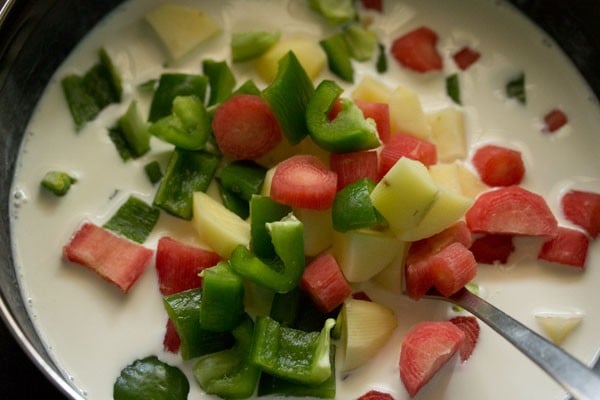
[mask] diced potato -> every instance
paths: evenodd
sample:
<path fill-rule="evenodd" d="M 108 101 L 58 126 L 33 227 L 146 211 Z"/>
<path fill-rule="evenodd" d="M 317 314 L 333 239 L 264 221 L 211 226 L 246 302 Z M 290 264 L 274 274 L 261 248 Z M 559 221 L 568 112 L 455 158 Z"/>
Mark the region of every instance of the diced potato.
<path fill-rule="evenodd" d="M 388 222 L 391 230 L 397 234 L 402 234 L 416 227 L 424 217 L 436 198 L 438 188 L 424 165 L 418 161 L 403 157 L 392 167 L 375 187 L 370 196 L 374 206 Z"/>
<path fill-rule="evenodd" d="M 342 370 L 347 371 L 354 369 L 363 365 L 376 355 L 384 345 L 392 334 L 397 325 L 397 319 L 392 310 L 375 302 L 353 299 L 349 299 L 344 304 L 341 311 L 343 324 L 342 334 L 345 351 L 344 359 Z"/>
<path fill-rule="evenodd" d="M 416 227 L 401 234 L 400 239 L 407 241 L 414 241 L 426 238 L 440 232 L 462 218 L 464 214 L 472 204 L 472 199 L 452 190 L 440 189 L 435 200 L 424 217 Z"/>
<path fill-rule="evenodd" d="M 558 345 L 562 344 L 567 337 L 579 326 L 583 318 L 583 316 L 579 313 L 565 312 L 557 313 L 543 312 L 535 315 L 536 319 L 549 339 L 553 342 Z"/>
<path fill-rule="evenodd" d="M 437 163 L 429 166 L 429 170 L 430 174 L 438 186 L 446 189 L 454 191 L 457 193 L 462 193 L 462 189 L 459 176 L 458 167 L 456 163 Z"/>
<path fill-rule="evenodd" d="M 333 228 L 331 214 L 331 209 L 323 210 L 315 210 L 300 208 L 295 208 L 293 212 L 297 219 L 303 223 L 304 227 L 304 251 L 306 256 L 315 256 L 319 254 L 330 247 L 332 243 Z"/>
<path fill-rule="evenodd" d="M 393 293 L 401 294 L 403 290 L 404 270 L 405 270 L 406 258 L 410 244 L 410 242 L 397 241 L 398 250 L 395 257 L 383 270 L 373 277 L 371 281 L 377 285 Z"/>
<path fill-rule="evenodd" d="M 480 193 L 489 189 L 487 185 L 482 182 L 478 175 L 473 172 L 469 169 L 462 163 L 457 163 L 458 172 L 460 181 L 461 189 L 462 193 L 467 197 L 476 198 Z"/>
<path fill-rule="evenodd" d="M 429 123 L 431 128 L 431 141 L 436 144 L 438 159 L 441 162 L 451 162 L 458 159 L 465 159 L 467 155 L 467 144 L 464 117 L 462 110 L 454 108 L 447 108 L 436 112 L 428 116 Z"/>
<path fill-rule="evenodd" d="M 354 100 L 361 100 L 380 103 L 388 103 L 390 96 L 392 92 L 390 88 L 386 86 L 383 82 L 370 76 L 365 76 L 355 88 L 351 95 Z"/>
<path fill-rule="evenodd" d="M 355 230 L 342 233 L 334 230 L 332 248 L 331 252 L 338 263 L 346 279 L 351 283 L 362 282 L 366 281 L 378 273 L 392 261 L 401 248 L 400 243 L 396 237 L 388 233 L 384 233 L 367 229 Z"/>
<path fill-rule="evenodd" d="M 400 132 L 412 135 L 422 139 L 430 140 L 431 134 L 431 128 L 428 120 L 423 110 L 419 99 L 416 92 L 406 87 L 399 86 L 394 90 L 389 98 L 390 124 L 392 135 L 397 132 Z"/>
<path fill-rule="evenodd" d="M 239 245 L 248 246 L 250 241 L 250 227 L 249 223 L 243 220 L 237 215 L 226 208 L 219 202 L 210 196 L 202 192 L 196 192 L 193 196 L 193 225 L 199 235 L 201 240 L 208 245 L 223 258 L 229 258 L 233 249 Z"/>
<path fill-rule="evenodd" d="M 260 195 L 266 196 L 270 196 L 270 194 L 272 179 L 276 169 L 276 167 L 273 167 L 266 171 L 265 177 L 261 191 Z"/>
<path fill-rule="evenodd" d="M 295 55 L 311 80 L 314 80 L 321 72 L 326 65 L 327 61 L 326 54 L 319 44 L 317 40 L 305 37 L 294 37 L 292 38 L 282 39 L 256 60 L 255 67 L 257 72 L 262 79 L 270 83 L 276 75 L 278 68 L 278 63 L 281 58 L 291 50 Z"/>
<path fill-rule="evenodd" d="M 167 3 L 158 6 L 146 14 L 145 19 L 152 27 L 166 48 L 172 60 L 176 61 L 186 55 L 199 45 L 219 32 L 220 28 L 212 18 L 201 11 L 193 8 L 181 5 Z"/>

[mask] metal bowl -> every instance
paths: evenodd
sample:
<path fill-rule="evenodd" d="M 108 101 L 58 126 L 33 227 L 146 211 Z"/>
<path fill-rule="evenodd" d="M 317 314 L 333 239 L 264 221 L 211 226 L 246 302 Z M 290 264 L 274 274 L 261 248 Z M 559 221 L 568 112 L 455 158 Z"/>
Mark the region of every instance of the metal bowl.
<path fill-rule="evenodd" d="M 43 90 L 55 70 L 84 35 L 105 15 L 123 1 L 119 0 L 92 1 L 88 0 L 0 0 L 0 311 L 5 327 L 0 322 L 0 382 L 2 386 L 2 398 L 26 398 L 42 396 L 46 399 L 63 398 L 82 399 L 67 377 L 63 376 L 46 351 L 27 313 L 25 301 L 21 295 L 11 253 L 11 239 L 9 221 L 9 205 L 12 200 L 10 190 L 18 152 L 28 121 Z M 596 67 L 600 56 L 600 29 L 597 22 L 600 18 L 599 0 L 579 0 L 575 2 L 565 2 L 561 0 L 512 0 L 511 2 L 554 38 L 579 69 L 596 95 L 600 98 L 600 70 Z"/>

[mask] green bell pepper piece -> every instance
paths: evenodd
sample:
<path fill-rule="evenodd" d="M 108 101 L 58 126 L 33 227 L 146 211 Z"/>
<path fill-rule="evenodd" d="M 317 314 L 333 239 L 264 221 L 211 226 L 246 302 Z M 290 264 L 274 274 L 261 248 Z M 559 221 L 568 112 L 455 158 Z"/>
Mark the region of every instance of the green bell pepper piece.
<path fill-rule="evenodd" d="M 322 329 L 323 325 L 328 318 L 337 318 L 340 307 L 328 313 L 324 313 L 315 306 L 312 300 L 310 300 L 305 292 L 297 287 L 286 293 L 276 293 L 271 304 L 270 317 L 278 322 L 283 326 L 292 328 L 308 332 L 319 331 Z"/>
<path fill-rule="evenodd" d="M 378 48 L 379 54 L 376 61 L 376 69 L 378 73 L 383 73 L 387 72 L 388 67 L 386 49 L 385 50 L 385 45 L 381 43 L 378 43 Z"/>
<path fill-rule="evenodd" d="M 177 217 L 188 220 L 192 219 L 192 212 L 193 192 L 200 191 L 205 192 L 213 178 L 216 172 L 220 158 L 217 156 L 201 151 L 189 151 L 175 148 L 171 157 L 164 176 L 157 190 L 154 200 L 154 205 Z"/>
<path fill-rule="evenodd" d="M 158 221 L 160 213 L 159 209 L 151 206 L 147 204 L 142 200 L 134 196 L 130 196 L 127 200 L 103 226 L 103 227 L 128 238 L 138 243 L 143 243 L 147 238 Z"/>
<path fill-rule="evenodd" d="M 248 398 L 254 393 L 260 374 L 260 369 L 251 363 L 249 357 L 254 328 L 251 319 L 246 316 L 242 321 L 232 332 L 236 342 L 232 348 L 204 356 L 199 358 L 193 369 L 194 376 L 201 387 L 207 394 L 213 394 L 225 399 L 235 399 Z"/>
<path fill-rule="evenodd" d="M 236 89 L 233 94 L 246 94 L 257 95 L 257 96 L 261 95 L 261 91 L 255 83 L 255 82 L 249 79 L 250 80 L 247 80 Z"/>
<path fill-rule="evenodd" d="M 234 63 L 245 61 L 255 58 L 261 55 L 269 49 L 274 44 L 279 40 L 281 35 L 279 31 L 250 31 L 246 32 L 233 33 L 231 40 L 231 49 L 232 59 Z"/>
<path fill-rule="evenodd" d="M 151 122 L 155 122 L 162 118 L 171 115 L 174 99 L 179 96 L 195 96 L 200 99 L 204 99 L 208 82 L 208 78 L 202 75 L 175 73 L 169 73 L 161 75 L 152 100 L 148 120 Z"/>
<path fill-rule="evenodd" d="M 291 144 L 297 144 L 307 135 L 308 131 L 305 116 L 307 104 L 314 92 L 314 87 L 312 82 L 298 60 L 294 53 L 290 51 L 279 60 L 277 75 L 273 81 L 262 93 L 263 99 L 268 103 L 278 120 L 282 129 L 283 134 Z"/>
<path fill-rule="evenodd" d="M 328 318 L 320 332 L 306 332 L 281 326 L 277 321 L 265 316 L 257 316 L 251 355 L 252 362 L 266 372 L 274 376 L 302 384 L 315 385 L 325 382 L 331 375 L 332 371 L 330 359 L 330 349 L 331 345 L 330 332 L 336 321 Z"/>
<path fill-rule="evenodd" d="M 162 179 L 163 175 L 160 164 L 157 160 L 156 160 L 148 162 L 144 167 L 144 170 L 149 180 L 153 185 L 157 183 Z"/>
<path fill-rule="evenodd" d="M 326 54 L 329 68 L 333 73 L 345 81 L 350 82 L 354 82 L 354 71 L 351 59 L 350 51 L 342 33 L 338 33 L 319 42 Z"/>
<path fill-rule="evenodd" d="M 184 400 L 188 398 L 190 386 L 186 376 L 179 368 L 169 365 L 161 361 L 155 356 L 149 356 L 141 360 L 137 360 L 123 369 L 114 384 L 113 389 L 113 400 L 140 400 L 157 399 Z"/>
<path fill-rule="evenodd" d="M 525 74 L 521 73 L 513 79 L 506 83 L 505 87 L 505 91 L 508 98 L 514 98 L 522 104 L 526 104 L 526 95 Z"/>
<path fill-rule="evenodd" d="M 232 271 L 227 261 L 223 261 L 214 266 L 204 270 L 202 273 L 203 280 L 202 287 L 202 300 L 200 306 L 200 324 L 205 329 L 216 332 L 223 332 L 230 331 L 238 325 L 244 313 L 244 286 L 242 277 Z"/>
<path fill-rule="evenodd" d="M 61 84 L 68 106 L 77 130 L 79 131 L 87 122 L 92 120 L 99 114 L 101 110 L 96 103 L 95 99 L 88 93 L 83 83 L 83 77 L 73 74 L 67 76 L 62 79 Z"/>
<path fill-rule="evenodd" d="M 178 96 L 173 100 L 172 113 L 160 119 L 152 124 L 149 128 L 150 133 L 164 141 L 172 144 L 179 148 L 187 150 L 202 150 L 205 146 L 211 131 L 210 121 L 209 116 L 202 102 L 198 97 L 192 95 L 190 96 Z"/>
<path fill-rule="evenodd" d="M 231 255 L 230 262 L 234 271 L 252 281 L 276 292 L 283 293 L 290 291 L 296 286 L 303 273 L 305 264 L 303 240 L 303 224 L 291 214 L 281 220 L 265 224 L 270 234 L 277 258 L 273 260 L 262 260 L 244 246 L 241 245 L 235 248 Z"/>
<path fill-rule="evenodd" d="M 291 207 L 279 203 L 272 200 L 269 196 L 255 195 L 250 199 L 250 209 L 251 237 L 250 246 L 252 250 L 259 258 L 266 259 L 273 259 L 277 257 L 271 238 L 266 225 L 268 223 L 280 220 L 293 211 Z"/>
<path fill-rule="evenodd" d="M 124 115 L 119 118 L 118 125 L 129 148 L 132 152 L 133 157 L 136 158 L 141 156 L 150 150 L 150 134 L 148 130 L 148 125 L 142 118 L 139 112 L 138 106 L 136 101 L 132 101 Z"/>
<path fill-rule="evenodd" d="M 457 72 L 446 77 L 445 84 L 446 82 L 446 90 L 447 94 L 456 104 L 460 105 L 462 104 L 461 99 L 460 85 L 459 76 Z"/>
<path fill-rule="evenodd" d="M 71 176 L 65 172 L 59 171 L 48 171 L 44 176 L 40 184 L 44 188 L 48 190 L 57 196 L 64 196 L 69 190 L 72 184 L 76 183 L 76 179 Z"/>
<path fill-rule="evenodd" d="M 335 25 L 342 25 L 357 18 L 357 12 L 353 0 L 309 0 L 309 4 L 312 9 L 320 14 L 327 19 L 328 22 Z"/>
<path fill-rule="evenodd" d="M 371 59 L 378 44 L 377 37 L 375 33 L 365 28 L 359 23 L 355 22 L 347 26 L 343 31 L 343 37 L 346 42 L 351 57 L 358 61 L 367 61 Z"/>
<path fill-rule="evenodd" d="M 365 119 L 360 109 L 350 99 L 341 99 L 342 109 L 333 121 L 329 121 L 329 113 L 335 101 L 344 90 L 332 80 L 324 80 L 319 85 L 307 106 L 306 117 L 308 128 L 311 136 L 316 143 L 325 150 L 333 152 L 350 152 L 374 148 L 380 145 L 375 122 L 371 119 Z"/>
<path fill-rule="evenodd" d="M 191 289 L 163 297 L 163 305 L 177 332 L 181 340 L 180 353 L 182 359 L 187 360 L 226 349 L 233 345 L 233 336 L 228 332 L 214 332 L 204 329 L 200 322 L 200 311 L 202 296 L 201 289 Z"/>
<path fill-rule="evenodd" d="M 236 84 L 236 79 L 226 62 L 222 61 L 218 62 L 213 60 L 204 60 L 202 64 L 204 75 L 208 77 L 210 92 L 208 103 L 209 106 L 221 103 L 225 100 L 230 97 Z"/>
<path fill-rule="evenodd" d="M 234 161 L 223 166 L 219 174 L 219 178 L 222 185 L 229 190 L 248 202 L 251 200 L 253 195 L 257 194 L 261 191 L 267 170 L 255 162 L 248 160 Z"/>
<path fill-rule="evenodd" d="M 315 385 L 300 384 L 295 382 L 279 378 L 266 373 L 261 374 L 258 389 L 258 396 L 263 396 L 272 395 L 319 398 L 335 398 L 336 390 L 335 359 L 335 346 L 331 344 L 330 351 L 331 375 L 322 383 Z"/>
<path fill-rule="evenodd" d="M 376 185 L 370 178 L 364 178 L 350 184 L 338 192 L 334 200 L 332 207 L 332 221 L 334 229 L 340 232 L 345 232 L 351 230 L 365 228 L 378 228 L 386 225 L 386 221 L 374 207 L 371 200 L 370 195 Z"/>
<path fill-rule="evenodd" d="M 234 193 L 223 186 L 220 181 L 217 180 L 217 183 L 221 200 L 224 206 L 229 210 L 233 212 L 237 215 L 244 220 L 248 218 L 250 214 L 249 207 L 249 203 Z"/>

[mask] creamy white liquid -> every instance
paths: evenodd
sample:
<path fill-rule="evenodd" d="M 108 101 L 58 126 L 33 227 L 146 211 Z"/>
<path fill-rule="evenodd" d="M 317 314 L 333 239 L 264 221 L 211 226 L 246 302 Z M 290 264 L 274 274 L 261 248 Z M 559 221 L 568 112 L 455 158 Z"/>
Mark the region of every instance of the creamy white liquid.
<path fill-rule="evenodd" d="M 167 362 L 182 367 L 190 379 L 191 399 L 210 398 L 202 394 L 189 371 L 194 361 L 183 363 L 178 356 L 161 351 L 166 318 L 161 301 L 154 265 L 150 265 L 126 296 L 88 270 L 62 261 L 61 250 L 83 219 L 102 224 L 132 192 L 150 203 L 154 192 L 141 167 L 153 158 L 165 163 L 169 147 L 153 140 L 153 153 L 123 164 L 106 133 L 134 97 L 141 97 L 144 111 L 149 99 L 135 92 L 136 85 L 161 75 L 166 55 L 141 17 L 159 1 L 131 0 L 102 22 L 78 47 L 53 77 L 28 127 L 13 188 L 14 202 L 11 209 L 15 256 L 21 287 L 32 317 L 51 354 L 80 391 L 92 400 L 112 399 L 112 385 L 123 367 L 137 359 L 154 353 Z M 461 75 L 462 95 L 471 147 L 493 140 L 522 150 L 527 170 L 524 186 L 545 196 L 562 225 L 568 225 L 559 210 L 560 193 L 571 187 L 600 192 L 600 144 L 598 103 L 575 69 L 551 40 L 504 3 L 488 0 L 414 0 L 386 2 L 384 15 L 373 13 L 373 28 L 388 46 L 397 35 L 424 24 L 434 29 L 440 36 L 439 46 L 445 59 L 445 73 L 420 76 L 401 68 L 389 57 L 389 72 L 380 78 L 392 88 L 400 84 L 417 90 L 426 113 L 452 105 L 444 90 L 444 76 L 456 71 L 451 54 L 466 44 L 481 51 L 483 58 Z M 590 364 L 600 347 L 600 310 L 595 300 L 600 276 L 600 247 L 597 242 L 591 245 L 585 273 L 568 267 L 537 263 L 534 256 L 516 253 L 507 267 L 480 266 L 476 280 L 485 290 L 486 299 L 536 330 L 535 313 L 542 310 L 572 310 L 585 314 L 583 324 L 563 343 L 566 350 Z M 418 394 L 420 399 L 561 399 L 565 394 L 558 385 L 483 324 L 479 344 L 468 363 L 453 360 Z M 181 1 L 209 13 L 223 28 L 224 33 L 206 43 L 182 63 L 166 70 L 199 73 L 202 59 L 228 60 L 229 32 L 257 29 L 282 30 L 284 36 L 300 33 L 321 39 L 331 32 L 303 1 L 261 0 L 221 2 Z M 373 298 L 396 309 L 400 325 L 387 345 L 368 365 L 338 380 L 337 399 L 353 399 L 373 388 L 391 392 L 395 399 L 408 399 L 399 377 L 397 364 L 402 336 L 419 320 L 448 318 L 449 305 L 427 301 L 415 302 L 366 286 Z M 70 72 L 81 73 L 95 63 L 97 49 L 105 46 L 123 77 L 125 91 L 123 103 L 106 108 L 98 118 L 76 134 L 60 86 L 60 79 Z M 46 171 L 54 169 L 72 172 L 79 180 L 64 198 L 55 198 L 39 191 L 39 181 Z M 155 249 L 158 238 L 167 234 L 192 244 L 198 241 L 190 226 L 163 213 L 146 247 Z M 522 70 L 526 73 L 528 106 L 504 99 L 504 83 Z M 567 113 L 570 124 L 552 136 L 541 133 L 541 117 L 556 105 Z M 247 65 L 233 66 L 239 83 L 251 77 L 264 86 Z M 371 63 L 358 68 L 356 83 L 366 74 L 376 75 Z"/>

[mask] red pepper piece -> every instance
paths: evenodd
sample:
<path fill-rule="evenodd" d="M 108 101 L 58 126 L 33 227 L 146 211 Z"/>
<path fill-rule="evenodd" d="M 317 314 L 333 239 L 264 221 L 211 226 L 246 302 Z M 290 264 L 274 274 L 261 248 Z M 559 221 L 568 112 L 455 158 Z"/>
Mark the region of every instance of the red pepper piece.
<path fill-rule="evenodd" d="M 472 162 L 475 168 L 478 172 L 483 182 L 490 186 L 507 186 L 519 184 L 522 180 L 525 173 L 525 167 L 520 152 L 515 150 L 500 146 L 494 145 L 486 145 L 477 149 L 473 157 Z"/>
<path fill-rule="evenodd" d="M 571 190 L 562 197 L 561 202 L 562 209 L 566 218 L 570 221 L 584 229 L 592 238 L 596 238 L 600 232 L 600 193 L 575 190 Z"/>
<path fill-rule="evenodd" d="M 477 51 L 467 46 L 465 46 L 455 53 L 452 56 L 454 60 L 458 67 L 462 70 L 466 70 L 474 63 L 480 58 L 481 54 Z"/>
<path fill-rule="evenodd" d="M 434 31 L 427 27 L 422 26 L 394 40 L 391 48 L 391 52 L 395 59 L 402 65 L 417 72 L 422 73 L 432 71 L 441 70 L 443 66 L 443 61 L 436 47 L 438 36 Z"/>
<path fill-rule="evenodd" d="M 437 153 L 436 146 L 432 143 L 428 141 L 408 134 L 400 133 L 394 133 L 383 147 L 380 158 L 380 176 L 384 176 L 401 157 L 406 157 L 420 162 L 427 166 L 437 163 Z"/>
<path fill-rule="evenodd" d="M 538 255 L 538 259 L 545 260 L 551 262 L 563 264 L 583 269 L 587 258 L 588 250 L 590 239 L 586 234 L 580 231 L 559 226 L 557 236 L 544 243 Z"/>
<path fill-rule="evenodd" d="M 545 130 L 548 132 L 554 132 L 564 126 L 568 122 L 568 118 L 566 114 L 561 110 L 556 108 L 550 111 L 544 116 Z"/>
<path fill-rule="evenodd" d="M 501 235 L 489 234 L 476 238 L 470 248 L 470 249 L 478 263 L 493 264 L 497 262 L 505 265 L 510 255 L 514 250 L 513 237 L 510 235 Z"/>

